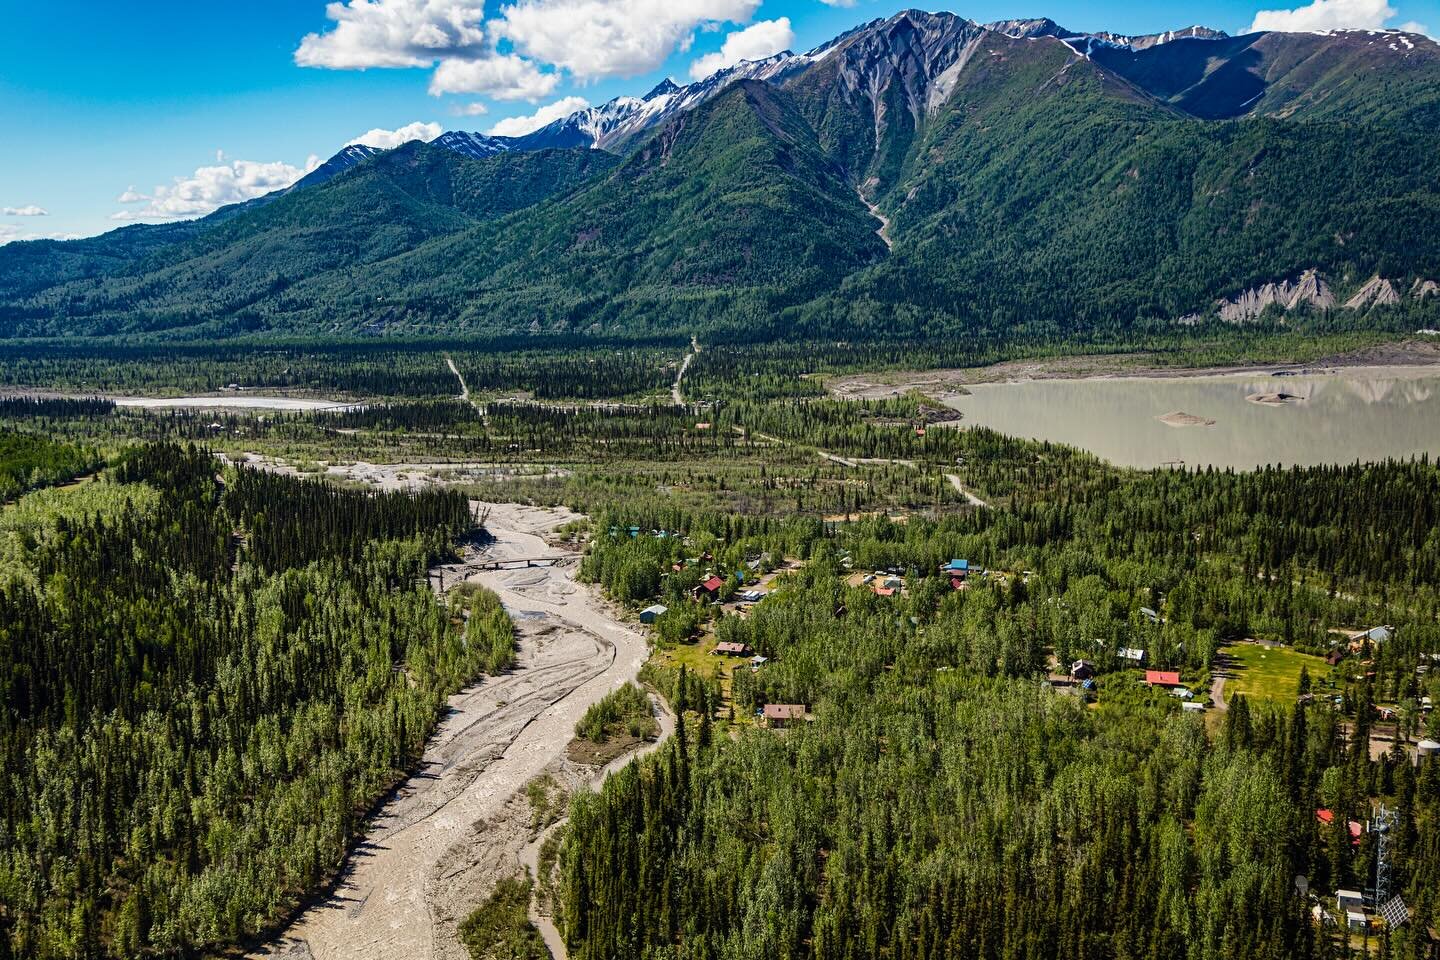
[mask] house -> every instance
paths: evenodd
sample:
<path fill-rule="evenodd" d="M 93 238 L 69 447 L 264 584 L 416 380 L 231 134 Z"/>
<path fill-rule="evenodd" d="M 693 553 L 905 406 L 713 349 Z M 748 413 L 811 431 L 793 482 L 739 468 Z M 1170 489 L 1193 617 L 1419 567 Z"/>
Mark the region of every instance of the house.
<path fill-rule="evenodd" d="M 949 581 L 951 589 L 955 591 L 960 591 L 968 589 L 968 582 L 962 578 L 952 576 Z"/>
<path fill-rule="evenodd" d="M 719 592 L 724 585 L 725 581 L 717 575 L 711 575 L 697 586 L 694 591 L 697 598 L 702 594 L 707 594 L 713 597 Z"/>
<path fill-rule="evenodd" d="M 1118 657 L 1122 660 L 1128 661 L 1138 666 L 1143 663 L 1145 657 L 1145 653 L 1144 649 L 1123 647 L 1118 652 Z"/>
<path fill-rule="evenodd" d="M 1377 626 L 1364 631 L 1358 632 L 1350 635 L 1350 641 L 1355 642 L 1361 642 L 1368 640 L 1373 644 L 1381 644 L 1388 641 L 1392 637 L 1393 628 L 1389 626 Z"/>
<path fill-rule="evenodd" d="M 962 578 L 968 575 L 969 571 L 969 562 L 965 559 L 952 559 L 943 569 L 952 576 L 958 576 Z"/>
<path fill-rule="evenodd" d="M 1164 622 L 1162 617 L 1154 610 L 1148 607 L 1140 607 L 1138 612 L 1144 617 L 1152 623 L 1160 623 Z"/>
<path fill-rule="evenodd" d="M 1339 889 L 1336 895 L 1338 912 L 1344 912 L 1363 909 L 1363 895 L 1358 891 L 1343 889 Z"/>
<path fill-rule="evenodd" d="M 886 587 L 875 587 L 874 590 L 875 594 L 882 597 L 890 597 L 894 596 L 896 592 L 894 588 Z"/>
<path fill-rule="evenodd" d="M 1185 712 L 1202 713 L 1206 711 L 1207 707 L 1204 702 L 1192 700 L 1187 700 L 1180 705 Z"/>
<path fill-rule="evenodd" d="M 892 590 L 899 590 L 903 588 L 904 584 L 903 578 L 890 577 L 884 582 L 884 586 Z"/>
<path fill-rule="evenodd" d="M 655 604 L 641 611 L 639 616 L 641 624 L 653 624 L 659 617 L 664 615 L 668 609 L 665 605 Z"/>
<path fill-rule="evenodd" d="M 1331 667 L 1338 666 L 1343 660 L 1345 655 L 1343 651 L 1337 649 L 1332 651 L 1326 655 L 1325 660 Z"/>
<path fill-rule="evenodd" d="M 1176 671 L 1147 670 L 1145 674 L 1145 683 L 1153 687 L 1178 687 L 1180 683 L 1180 673 Z"/>
<path fill-rule="evenodd" d="M 1075 679 L 1080 680 L 1087 680 L 1095 675 L 1095 665 L 1089 661 L 1082 659 L 1078 659 L 1072 664 L 1070 670 L 1070 676 Z"/>
<path fill-rule="evenodd" d="M 747 644 L 736 642 L 719 642 L 712 652 L 712 654 L 720 656 L 746 656 L 752 653 L 751 649 Z"/>
<path fill-rule="evenodd" d="M 805 719 L 807 712 L 805 705 L 797 704 L 766 704 L 762 711 L 762 717 L 766 725 L 773 728 L 784 728 L 788 723 Z"/>

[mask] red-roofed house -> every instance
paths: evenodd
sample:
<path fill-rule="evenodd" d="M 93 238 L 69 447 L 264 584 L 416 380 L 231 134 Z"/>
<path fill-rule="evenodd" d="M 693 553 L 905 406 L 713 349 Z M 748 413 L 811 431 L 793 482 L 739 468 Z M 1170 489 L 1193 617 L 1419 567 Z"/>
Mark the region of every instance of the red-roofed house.
<path fill-rule="evenodd" d="M 709 593 L 712 597 L 718 594 L 719 590 L 724 586 L 724 580 L 717 575 L 712 575 L 695 587 L 694 593 L 697 598 L 702 594 Z"/>
<path fill-rule="evenodd" d="M 747 644 L 736 642 L 722 642 L 717 644 L 713 652 L 715 655 L 726 656 L 745 656 L 750 654 L 751 649 Z"/>
<path fill-rule="evenodd" d="M 763 707 L 762 715 L 766 725 L 775 728 L 783 728 L 789 721 L 802 720 L 806 717 L 806 707 L 801 704 L 768 704 Z"/>
<path fill-rule="evenodd" d="M 1147 670 L 1145 674 L 1145 681 L 1149 686 L 1170 687 L 1180 686 L 1180 675 L 1178 671 L 1169 671 Z"/>

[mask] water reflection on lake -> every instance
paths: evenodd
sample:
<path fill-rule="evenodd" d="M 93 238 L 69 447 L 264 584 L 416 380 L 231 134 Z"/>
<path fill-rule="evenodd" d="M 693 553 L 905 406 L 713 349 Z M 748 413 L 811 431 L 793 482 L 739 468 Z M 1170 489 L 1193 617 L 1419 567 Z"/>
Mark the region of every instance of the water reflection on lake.
<path fill-rule="evenodd" d="M 1358 368 L 1312 375 L 1276 376 L 1267 373 L 1176 378 L 1123 378 L 1080 380 L 1048 380 L 974 385 L 971 396 L 954 397 L 948 403 L 965 414 L 964 424 L 987 426 L 1011 435 L 1062 442 L 1086 449 L 1118 465 L 1145 468 L 1181 463 L 1190 467 L 1214 466 L 1247 469 L 1264 464 L 1309 465 L 1440 454 L 1440 367 Z M 1176 412 L 1215 421 L 1214 425 L 1171 426 L 1157 418 Z M 1306 399 L 1282 404 L 1254 403 L 1246 397 L 1283 392 Z"/>

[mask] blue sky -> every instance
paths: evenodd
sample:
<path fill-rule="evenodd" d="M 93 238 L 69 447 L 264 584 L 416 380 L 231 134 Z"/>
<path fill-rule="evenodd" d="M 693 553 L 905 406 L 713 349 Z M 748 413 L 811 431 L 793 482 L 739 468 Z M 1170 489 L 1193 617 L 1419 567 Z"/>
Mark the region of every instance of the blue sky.
<path fill-rule="evenodd" d="M 784 43 L 799 51 L 813 47 L 849 27 L 908 6 L 891 0 L 858 0 L 849 6 L 812 0 L 343 0 L 253 0 L 249 4 L 170 0 L 131 4 L 94 0 L 57 4 L 0 0 L 0 122 L 9 133 L 0 156 L 0 241 L 50 235 L 89 235 L 133 222 L 202 214 L 216 205 L 275 189 L 367 131 L 515 130 L 524 116 L 643 92 L 667 74 L 681 82 L 738 56 L 764 55 Z M 1020 16 L 1049 16 L 1071 29 L 1143 33 L 1200 23 L 1238 33 L 1250 27 L 1260 9 L 1299 8 L 1270 18 L 1275 27 L 1440 25 L 1440 0 L 1205 0 L 1201 4 L 985 0 L 950 10 L 981 22 Z"/>

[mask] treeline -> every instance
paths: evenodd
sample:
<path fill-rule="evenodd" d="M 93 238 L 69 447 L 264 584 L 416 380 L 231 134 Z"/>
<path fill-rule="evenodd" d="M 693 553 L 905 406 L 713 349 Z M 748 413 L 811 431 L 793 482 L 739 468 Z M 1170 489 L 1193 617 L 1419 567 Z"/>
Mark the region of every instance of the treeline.
<path fill-rule="evenodd" d="M 76 398 L 17 396 L 2 396 L 0 400 L 0 419 L 64 419 L 105 416 L 115 412 L 116 406 L 112 400 L 100 397 Z"/>
<path fill-rule="evenodd" d="M 612 399 L 647 393 L 668 387 L 685 344 L 677 338 L 612 340 L 596 337 L 539 335 L 445 340 L 300 340 L 202 341 L 168 344 L 105 340 L 80 343 L 49 341 L 0 341 L 0 385 L 36 387 L 91 393 L 215 393 L 233 384 L 248 390 L 288 390 L 367 398 L 439 398 L 459 395 L 459 382 L 446 363 L 447 355 L 455 361 L 473 392 L 525 390 L 542 399 Z"/>
<path fill-rule="evenodd" d="M 342 489 L 321 481 L 300 481 L 268 471 L 238 470 L 225 490 L 225 508 L 245 531 L 248 555 L 265 570 L 275 571 L 324 559 L 352 560 L 359 558 L 372 541 L 413 539 L 421 544 L 425 560 L 434 561 L 446 550 L 448 543 L 471 529 L 475 522 L 465 495 L 453 489 L 381 492 Z"/>
<path fill-rule="evenodd" d="M 448 610 L 437 602 L 425 579 L 427 557 L 470 519 L 464 503 L 442 495 L 407 498 L 318 491 L 315 483 L 236 470 L 221 484 L 216 462 L 197 448 L 159 445 L 140 449 L 103 480 L 80 489 L 73 509 L 59 496 L 17 515 L 44 528 L 4 540 L 8 576 L 0 580 L 0 747 L 6 789 L 0 792 L 0 956 L 46 959 L 193 955 L 236 944 L 278 922 L 299 898 L 332 876 L 367 810 L 417 757 L 448 696 L 486 669 L 508 667 L 513 630 L 493 597 L 457 598 Z M 90 487 L 154 491 L 148 496 L 91 497 Z"/>

